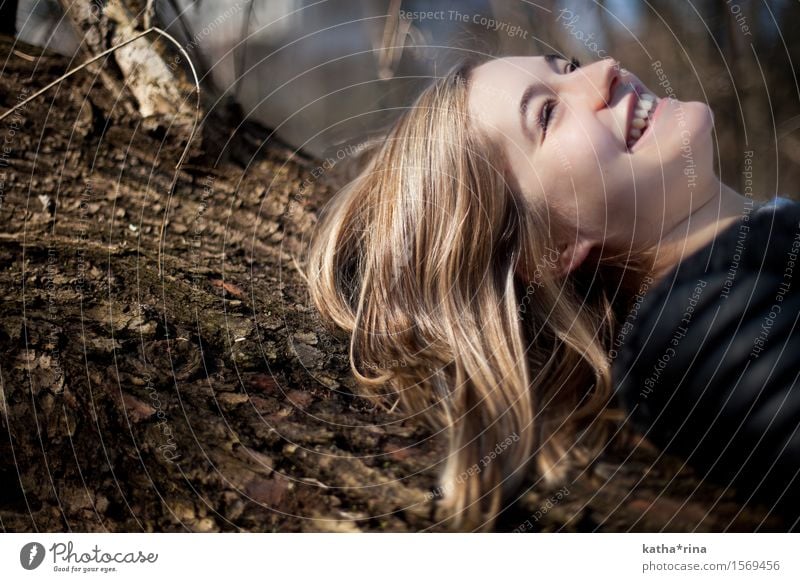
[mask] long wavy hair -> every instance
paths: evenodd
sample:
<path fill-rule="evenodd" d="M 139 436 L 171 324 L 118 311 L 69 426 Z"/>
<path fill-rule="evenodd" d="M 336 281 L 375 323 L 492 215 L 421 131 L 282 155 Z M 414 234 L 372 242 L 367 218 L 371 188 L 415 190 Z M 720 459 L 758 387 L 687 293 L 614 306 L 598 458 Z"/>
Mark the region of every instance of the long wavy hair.
<path fill-rule="evenodd" d="M 467 57 L 429 85 L 376 143 L 362 151 L 359 173 L 339 190 L 322 210 L 311 238 L 304 272 L 314 304 L 327 324 L 348 332 L 350 363 L 362 396 L 386 410 L 413 417 L 447 436 L 449 452 L 438 479 L 437 498 L 449 529 L 490 530 L 504 504 L 527 480 L 540 479 L 553 487 L 565 479 L 570 468 L 586 467 L 604 446 L 617 418 L 609 404 L 612 392 L 611 357 L 617 326 L 651 272 L 653 258 L 645 248 L 620 256 L 591 256 L 566 279 L 551 275 L 554 234 L 564 227 L 546 207 L 527 204 L 513 185 L 503 148 L 478 131 L 467 112 L 470 72 L 487 57 Z"/>

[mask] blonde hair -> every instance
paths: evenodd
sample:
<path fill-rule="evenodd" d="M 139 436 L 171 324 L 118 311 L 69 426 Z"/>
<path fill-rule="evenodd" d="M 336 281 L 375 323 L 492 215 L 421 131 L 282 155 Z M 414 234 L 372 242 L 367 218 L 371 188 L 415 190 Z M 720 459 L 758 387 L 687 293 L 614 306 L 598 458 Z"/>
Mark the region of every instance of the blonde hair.
<path fill-rule="evenodd" d="M 350 363 L 362 396 L 388 411 L 395 408 L 448 435 L 449 454 L 438 478 L 449 529 L 491 529 L 504 501 L 534 475 L 552 486 L 564 480 L 569 468 L 587 464 L 604 444 L 610 431 L 608 405 L 612 390 L 609 353 L 619 315 L 628 308 L 646 273 L 647 253 L 588 260 L 566 280 L 560 280 L 541 267 L 551 252 L 554 229 L 562 228 L 544 207 L 531 207 L 510 186 L 504 151 L 471 125 L 467 102 L 470 73 L 483 59 L 466 58 L 425 89 L 379 141 L 363 153 L 367 160 L 353 180 L 336 193 L 322 212 L 311 238 L 305 271 L 311 298 L 326 323 L 350 333 Z M 535 282 L 519 276 L 536 272 Z"/>

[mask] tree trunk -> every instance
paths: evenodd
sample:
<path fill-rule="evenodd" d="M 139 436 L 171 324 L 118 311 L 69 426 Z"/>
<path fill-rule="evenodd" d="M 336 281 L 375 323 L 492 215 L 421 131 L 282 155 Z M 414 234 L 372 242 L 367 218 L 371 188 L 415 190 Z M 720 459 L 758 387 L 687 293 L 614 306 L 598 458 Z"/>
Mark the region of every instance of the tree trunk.
<path fill-rule="evenodd" d="M 317 211 L 333 192 L 319 163 L 267 138 L 269 129 L 237 125 L 236 113 L 213 111 L 180 173 L 172 196 L 168 189 L 188 134 L 164 120 L 144 126 L 136 111 L 115 106 L 116 98 L 87 68 L 0 122 L 4 146 L 0 160 L 0 509 L 0 527 L 6 531 L 442 531 L 432 494 L 446 443 L 400 417 L 377 412 L 356 395 L 347 363 L 346 339 L 322 329 L 290 257 L 300 256 Z M 699 482 L 675 458 L 663 458 L 625 431 L 594 472 L 578 475 L 561 496 L 534 485 L 500 520 L 498 530 L 700 531 L 778 529 L 783 526 L 754 507 L 743 509 L 721 490 Z M 68 60 L 19 43 L 3 38 L 0 49 L 7 60 L 0 94 L 4 112 L 67 70 Z M 181 95 L 191 95 L 192 87 L 180 86 Z"/>

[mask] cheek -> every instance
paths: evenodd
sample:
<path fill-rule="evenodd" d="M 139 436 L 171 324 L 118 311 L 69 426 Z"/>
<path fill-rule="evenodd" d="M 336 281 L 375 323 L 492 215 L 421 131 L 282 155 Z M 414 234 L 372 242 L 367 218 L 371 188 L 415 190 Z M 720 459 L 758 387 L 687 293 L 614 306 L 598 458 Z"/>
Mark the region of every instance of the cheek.
<path fill-rule="evenodd" d="M 628 181 L 623 184 L 621 180 L 624 169 L 620 170 L 617 160 L 612 159 L 608 145 L 601 147 L 603 136 L 577 130 L 572 132 L 562 131 L 558 138 L 554 135 L 546 156 L 539 157 L 540 162 L 547 167 L 546 178 L 543 182 L 548 205 L 566 224 L 579 225 L 584 232 L 601 232 L 609 214 L 608 209 L 619 207 L 632 207 L 620 199 L 630 193 L 630 173 L 626 174 Z"/>
<path fill-rule="evenodd" d="M 619 149 L 619 144 L 615 142 L 610 131 L 596 122 L 588 122 L 580 123 L 576 118 L 570 118 L 558 136 L 553 136 L 554 150 L 562 158 L 566 160 L 576 169 L 595 169 L 608 159 L 612 152 L 617 153 Z"/>
<path fill-rule="evenodd" d="M 559 133 L 558 137 L 554 136 L 552 149 L 550 155 L 553 166 L 559 169 L 561 179 L 560 186 L 570 190 L 575 189 L 583 200 L 600 200 L 615 196 L 614 191 L 618 190 L 621 181 L 626 181 L 630 186 L 631 176 L 620 164 L 620 156 L 619 145 L 613 141 L 613 137 L 607 129 L 595 125 L 572 123 Z"/>

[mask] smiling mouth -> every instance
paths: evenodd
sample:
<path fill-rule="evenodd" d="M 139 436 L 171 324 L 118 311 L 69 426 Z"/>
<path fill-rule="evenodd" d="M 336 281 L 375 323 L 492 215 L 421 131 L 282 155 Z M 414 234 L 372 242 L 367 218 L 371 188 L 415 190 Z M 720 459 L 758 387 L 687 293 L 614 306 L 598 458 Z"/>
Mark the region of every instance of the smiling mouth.
<path fill-rule="evenodd" d="M 626 135 L 626 145 L 629 153 L 645 133 L 649 126 L 653 114 L 660 100 L 654 95 L 644 90 L 643 88 L 632 85 L 632 90 L 634 102 L 628 116 L 628 123 Z"/>

